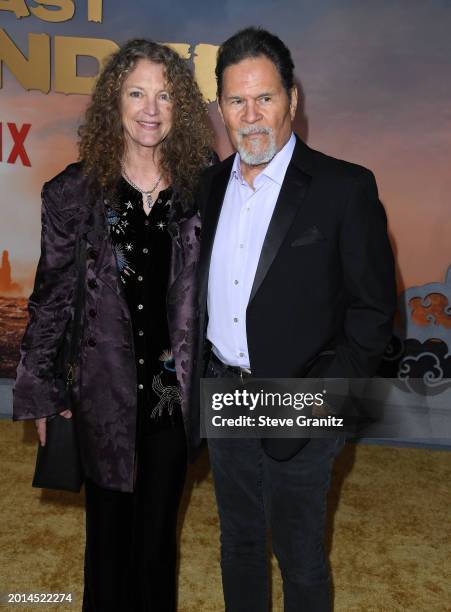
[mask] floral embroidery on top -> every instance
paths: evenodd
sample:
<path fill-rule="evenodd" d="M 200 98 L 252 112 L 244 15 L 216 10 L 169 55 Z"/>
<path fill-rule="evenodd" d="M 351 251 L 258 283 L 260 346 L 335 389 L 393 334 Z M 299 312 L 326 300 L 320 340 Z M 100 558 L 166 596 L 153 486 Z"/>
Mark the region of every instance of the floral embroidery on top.
<path fill-rule="evenodd" d="M 130 200 L 117 208 L 125 209 L 121 213 L 111 207 L 107 206 L 106 215 L 107 221 L 110 230 L 110 234 L 115 234 L 113 241 L 113 248 L 120 274 L 122 282 L 125 283 L 128 276 L 135 274 L 135 269 L 126 255 L 134 250 L 134 244 L 128 240 L 124 241 L 118 239 L 119 236 L 126 237 L 127 231 L 129 224 L 127 217 L 128 211 L 133 209 L 133 205 Z"/>
<path fill-rule="evenodd" d="M 160 355 L 159 360 L 163 362 L 163 367 L 167 370 L 172 372 L 176 372 L 175 363 L 175 362 L 172 351 L 170 350 L 166 350 Z"/>

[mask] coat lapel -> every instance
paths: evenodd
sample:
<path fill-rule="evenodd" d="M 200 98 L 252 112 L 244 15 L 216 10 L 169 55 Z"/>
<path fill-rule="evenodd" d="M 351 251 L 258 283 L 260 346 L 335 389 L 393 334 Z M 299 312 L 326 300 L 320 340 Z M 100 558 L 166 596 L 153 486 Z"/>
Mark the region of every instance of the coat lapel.
<path fill-rule="evenodd" d="M 311 181 L 311 175 L 302 169 L 310 166 L 305 159 L 309 149 L 297 138 L 297 143 L 287 170 L 265 238 L 259 260 L 249 300 L 251 302 L 262 283 L 283 242 L 287 233 L 295 218 L 306 195 Z"/>
<path fill-rule="evenodd" d="M 81 231 L 86 238 L 88 246 L 96 257 L 103 243 L 108 235 L 108 230 L 105 217 L 104 199 L 101 192 L 90 204 L 90 209 L 88 217 Z"/>
<path fill-rule="evenodd" d="M 90 266 L 97 279 L 110 288 L 114 293 L 119 294 L 125 299 L 125 293 L 120 279 L 120 275 L 107 222 L 105 208 L 109 202 L 100 194 L 93 203 L 88 221 L 85 227 L 85 234 L 87 242 L 88 252 L 88 266 Z"/>

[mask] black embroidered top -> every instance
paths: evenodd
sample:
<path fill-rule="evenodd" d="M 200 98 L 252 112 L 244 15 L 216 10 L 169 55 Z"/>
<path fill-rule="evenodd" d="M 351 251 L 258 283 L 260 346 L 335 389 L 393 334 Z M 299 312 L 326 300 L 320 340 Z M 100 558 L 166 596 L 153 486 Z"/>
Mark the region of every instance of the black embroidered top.
<path fill-rule="evenodd" d="M 175 364 L 171 350 L 166 311 L 166 298 L 171 252 L 171 237 L 167 230 L 169 209 L 172 203 L 172 188 L 161 191 L 149 214 L 144 212 L 141 194 L 124 179 L 120 179 L 114 200 L 107 209 L 107 217 L 114 250 L 132 321 L 137 372 L 139 421 L 143 432 L 171 424 L 175 413 L 180 413 L 180 393 L 176 377 Z"/>

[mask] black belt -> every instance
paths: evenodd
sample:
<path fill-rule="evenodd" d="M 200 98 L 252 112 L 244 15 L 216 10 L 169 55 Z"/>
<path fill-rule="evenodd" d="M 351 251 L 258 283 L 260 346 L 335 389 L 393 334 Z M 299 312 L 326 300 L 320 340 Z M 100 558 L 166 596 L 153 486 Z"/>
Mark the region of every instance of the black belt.
<path fill-rule="evenodd" d="M 217 357 L 213 351 L 211 351 L 210 360 L 218 370 L 222 373 L 238 377 L 242 378 L 240 379 L 251 377 L 252 373 L 250 369 L 237 366 L 233 366 L 225 364 Z"/>

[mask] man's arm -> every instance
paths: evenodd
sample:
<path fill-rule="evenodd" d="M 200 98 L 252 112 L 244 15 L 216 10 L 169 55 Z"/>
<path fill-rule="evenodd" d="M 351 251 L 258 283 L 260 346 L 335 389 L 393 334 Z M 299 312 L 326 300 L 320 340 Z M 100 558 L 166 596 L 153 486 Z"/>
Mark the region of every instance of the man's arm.
<path fill-rule="evenodd" d="M 345 288 L 348 298 L 348 302 L 342 334 L 337 344 L 335 356 L 320 374 L 326 378 L 339 378 L 370 377 L 375 374 L 392 334 L 392 326 L 397 302 L 394 263 L 392 251 L 388 237 L 385 211 L 378 197 L 376 182 L 372 173 L 366 170 L 365 173 L 357 183 L 348 203 L 343 222 L 340 239 L 340 250 Z"/>

